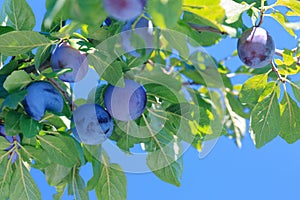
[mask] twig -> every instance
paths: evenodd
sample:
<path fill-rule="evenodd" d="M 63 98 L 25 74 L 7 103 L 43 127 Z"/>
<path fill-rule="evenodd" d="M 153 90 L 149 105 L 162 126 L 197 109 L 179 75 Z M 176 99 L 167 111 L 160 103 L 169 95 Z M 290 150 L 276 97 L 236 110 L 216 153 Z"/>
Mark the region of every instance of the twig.
<path fill-rule="evenodd" d="M 261 26 L 263 22 L 264 12 L 265 12 L 264 5 L 265 0 L 261 0 L 261 4 L 260 17 L 259 22 L 256 26 L 256 27 L 260 27 Z"/>
<path fill-rule="evenodd" d="M 229 34 L 223 31 L 221 31 L 215 28 L 208 26 L 202 26 L 197 24 L 189 23 L 188 23 L 192 29 L 193 29 L 199 32 L 205 31 L 210 32 L 212 32 L 224 35 L 228 35 Z"/>
<path fill-rule="evenodd" d="M 283 83 L 287 82 L 285 81 L 287 80 L 280 75 L 282 74 L 280 74 L 278 69 L 275 64 L 273 60 L 270 62 L 272 67 L 272 72 L 273 70 L 276 74 L 279 80 Z"/>
<path fill-rule="evenodd" d="M 276 49 L 275 50 L 275 54 L 281 57 L 283 57 L 284 50 Z M 300 56 L 296 57 L 295 58 L 296 61 L 295 61 L 298 66 L 300 66 Z M 295 53 L 296 52 L 298 48 L 295 48 L 291 49 L 291 52 Z"/>
<path fill-rule="evenodd" d="M 68 94 L 55 80 L 51 78 L 47 78 L 47 80 L 53 84 L 62 94 L 67 101 L 70 106 L 71 110 L 71 111 L 75 109 L 77 106 L 72 100 Z"/>

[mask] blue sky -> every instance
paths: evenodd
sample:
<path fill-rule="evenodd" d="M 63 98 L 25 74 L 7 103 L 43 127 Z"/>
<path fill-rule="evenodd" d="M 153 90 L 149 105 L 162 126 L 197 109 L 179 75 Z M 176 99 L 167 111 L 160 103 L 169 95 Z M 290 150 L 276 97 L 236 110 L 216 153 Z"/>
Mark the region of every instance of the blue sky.
<path fill-rule="evenodd" d="M 154 175 L 150 173 L 140 174 L 127 174 L 128 187 L 128 200 L 136 200 L 140 199 L 147 200 L 158 200 L 171 199 L 175 200 L 188 199 L 207 199 L 211 200 L 220 199 L 242 200 L 265 199 L 287 199 L 291 200 L 300 198 L 299 182 L 300 178 L 300 141 L 290 145 L 278 137 L 274 140 L 259 150 L 255 148 L 247 131 L 243 144 L 242 149 L 238 149 L 232 140 L 223 137 L 219 139 L 216 145 L 209 155 L 202 159 L 199 158 L 199 154 L 195 149 L 191 148 L 183 155 L 184 163 L 184 171 L 180 188 L 163 182 Z M 265 19 L 262 27 L 266 28 L 274 38 L 277 48 L 281 49 L 286 48 L 294 48 L 297 43 L 295 39 L 290 36 L 275 22 L 269 19 Z M 224 58 L 232 53 L 236 47 L 237 39 L 227 39 L 222 41 L 218 45 L 206 49 L 210 54 L 218 59 Z M 44 199 L 50 199 L 55 190 L 48 186 L 42 173 L 36 170 L 32 170 L 32 174 L 36 181 L 42 193 Z M 32 7 L 37 19 L 38 28 L 40 26 L 45 9 L 45 1 L 41 0 L 27 0 Z M 87 181 L 91 176 L 91 169 L 89 165 L 81 169 L 81 173 Z M 241 64 L 241 63 L 236 57 L 225 64 L 234 68 Z M 90 193 L 90 199 L 96 199 L 94 192 Z M 65 195 L 63 199 L 73 199 L 72 197 Z M 0 0 L 1 6 L 4 0 Z M 300 35 L 299 30 L 298 33 L 298 38 Z M 241 81 L 240 78 L 235 81 Z"/>

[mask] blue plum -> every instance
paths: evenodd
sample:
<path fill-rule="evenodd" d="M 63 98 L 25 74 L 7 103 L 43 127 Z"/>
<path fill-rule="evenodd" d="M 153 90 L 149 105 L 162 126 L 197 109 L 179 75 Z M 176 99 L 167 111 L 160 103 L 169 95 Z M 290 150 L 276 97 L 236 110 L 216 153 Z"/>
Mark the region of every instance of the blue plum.
<path fill-rule="evenodd" d="M 61 75 L 59 77 L 62 81 L 69 82 L 77 82 L 83 79 L 86 74 L 87 74 L 88 68 L 88 60 L 86 54 L 72 47 L 71 47 L 68 43 L 64 42 L 57 45 L 52 54 L 51 58 L 51 62 L 53 71 L 61 70 L 62 69 L 66 68 L 70 68 L 73 70 L 70 72 L 68 72 Z"/>
<path fill-rule="evenodd" d="M 5 137 L 6 140 L 10 143 L 11 143 L 11 146 L 5 149 L 7 151 L 11 150 L 14 146 L 14 141 L 20 142 L 20 137 L 19 135 L 11 136 L 6 135 L 5 130 L 3 125 L 1 123 L 0 128 L 0 136 Z M 15 162 L 18 157 L 18 154 L 14 151 L 12 151 L 8 156 L 8 158 L 9 160 L 12 154 L 12 158 L 11 159 L 13 164 Z M 19 145 L 18 148 L 20 148 Z"/>
<path fill-rule="evenodd" d="M 119 120 L 124 121 L 129 121 L 134 120 L 141 116 L 145 109 L 146 104 L 147 100 L 146 92 L 143 86 L 132 80 L 124 79 L 125 87 L 122 88 L 111 85 L 108 86 L 105 92 L 104 97 L 104 102 L 107 109 L 111 116 Z"/>
<path fill-rule="evenodd" d="M 121 21 L 131 20 L 131 19 L 135 18 L 140 15 L 143 11 L 146 4 L 146 0 L 103 0 L 103 6 L 107 13 L 114 18 Z"/>
<path fill-rule="evenodd" d="M 149 54 L 152 50 L 154 45 L 153 42 L 153 25 L 151 21 L 144 17 L 141 17 L 136 23 L 135 20 L 128 21 L 124 26 L 123 25 L 122 31 L 120 34 L 122 42 L 122 46 L 125 52 L 135 57 L 141 57 L 141 54 L 136 51 L 135 47 L 133 47 L 131 43 L 132 41 L 132 37 L 135 33 L 136 34 L 144 41 L 144 44 L 142 44 L 137 48 L 146 48 L 146 53 Z"/>
<path fill-rule="evenodd" d="M 259 68 L 264 67 L 269 64 L 275 52 L 275 44 L 272 38 L 267 31 L 260 27 L 254 27 L 245 31 L 241 36 L 238 41 L 237 49 L 238 51 L 239 58 L 240 58 L 242 62 L 251 67 L 255 68 Z"/>
<path fill-rule="evenodd" d="M 101 106 L 97 104 L 84 104 L 80 106 L 73 112 L 72 119 L 75 124 L 75 126 L 72 131 L 73 131 L 73 135 L 83 143 L 90 145 L 95 145 L 103 143 L 106 139 L 110 137 L 113 131 L 114 126 L 113 121 L 109 113 Z"/>
<path fill-rule="evenodd" d="M 28 115 L 29 115 L 34 119 L 38 121 L 44 116 L 46 110 L 56 112 L 62 112 L 64 104 L 64 101 L 62 96 L 54 86 L 50 83 L 46 81 L 38 81 L 31 83 L 27 88 L 27 94 L 24 99 L 23 102 L 24 108 Z"/>

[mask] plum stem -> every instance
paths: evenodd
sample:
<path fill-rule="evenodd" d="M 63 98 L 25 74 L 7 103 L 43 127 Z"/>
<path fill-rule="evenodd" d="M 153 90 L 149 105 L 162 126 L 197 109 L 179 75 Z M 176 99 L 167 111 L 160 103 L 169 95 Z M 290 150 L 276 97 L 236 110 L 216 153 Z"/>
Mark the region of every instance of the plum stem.
<path fill-rule="evenodd" d="M 75 109 L 77 106 L 72 100 L 68 94 L 55 80 L 51 78 L 47 78 L 47 80 L 53 84 L 61 93 L 67 101 L 70 106 L 71 111 Z"/>
<path fill-rule="evenodd" d="M 264 14 L 265 10 L 264 5 L 265 0 L 261 0 L 261 4 L 260 15 L 259 22 L 256 26 L 256 27 L 260 27 L 261 26 L 263 22 Z"/>
<path fill-rule="evenodd" d="M 282 77 L 280 73 L 279 72 L 278 67 L 277 69 L 276 65 L 272 59 L 270 62 L 272 67 L 272 71 L 275 72 L 278 78 L 282 83 L 286 83 L 286 79 Z"/>
<path fill-rule="evenodd" d="M 204 26 L 196 24 L 190 23 L 188 23 L 192 29 L 193 29 L 199 32 L 205 31 L 210 32 L 212 32 L 224 35 L 228 35 L 228 33 L 212 27 L 208 26 Z"/>

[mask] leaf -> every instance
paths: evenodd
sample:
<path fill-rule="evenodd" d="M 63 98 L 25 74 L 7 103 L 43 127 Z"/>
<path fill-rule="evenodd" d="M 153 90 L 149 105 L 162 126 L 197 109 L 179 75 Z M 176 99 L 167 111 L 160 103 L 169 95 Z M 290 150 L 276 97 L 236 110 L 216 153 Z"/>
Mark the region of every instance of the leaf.
<path fill-rule="evenodd" d="M 35 24 L 36 23 L 34 14 L 31 8 L 26 1 L 27 0 L 5 0 L 4 4 L 5 6 L 5 13 L 7 14 L 8 18 L 14 26 L 15 29 L 18 30 L 31 30 L 34 28 Z"/>
<path fill-rule="evenodd" d="M 268 75 L 266 74 L 259 74 L 261 75 L 256 75 L 248 79 L 243 85 L 239 96 L 241 103 L 248 104 L 254 106 L 257 102 L 260 96 L 264 90 L 267 84 Z"/>
<path fill-rule="evenodd" d="M 170 142 L 168 138 L 166 141 L 166 137 L 160 137 L 158 132 L 158 134 L 152 136 L 153 139 L 158 147 L 157 151 L 150 152 L 147 157 L 147 164 L 152 171 L 156 176 L 162 180 L 177 186 L 180 186 L 180 179 L 182 175 L 183 167 L 183 162 L 181 156 L 181 145 L 177 139 L 173 138 Z"/>
<path fill-rule="evenodd" d="M 144 69 L 142 73 L 135 75 L 136 80 L 140 82 L 145 85 L 150 83 L 159 84 L 168 88 L 178 91 L 181 89 L 181 82 L 173 77 L 173 76 L 165 74 L 162 69 L 158 67 L 155 67 L 151 69 Z"/>
<path fill-rule="evenodd" d="M 25 137 L 30 138 L 35 136 L 38 135 L 42 128 L 42 124 L 41 124 L 37 121 L 33 119 L 32 118 L 25 115 L 22 115 L 21 119 L 20 120 L 20 126 L 22 133 Z"/>
<path fill-rule="evenodd" d="M 0 35 L 0 53 L 7 56 L 15 56 L 19 54 L 25 53 L 37 47 L 51 44 L 51 41 L 42 35 L 37 32 L 31 31 L 12 31 L 7 33 Z"/>
<path fill-rule="evenodd" d="M 9 199 L 10 189 L 9 189 L 11 181 L 11 177 L 13 173 L 13 171 L 11 165 L 11 164 L 7 158 L 8 155 L 6 151 L 0 151 L 0 199 Z"/>
<path fill-rule="evenodd" d="M 176 25 L 177 21 L 179 20 L 182 13 L 182 0 L 170 0 L 166 1 L 156 0 L 150 0 L 152 1 L 148 1 L 147 6 L 149 14 L 152 16 L 154 24 L 159 27 L 163 29 L 166 28 L 170 28 Z"/>
<path fill-rule="evenodd" d="M 17 167 L 13 174 L 10 187 L 10 199 L 15 199 L 34 200 L 39 200 L 41 199 L 41 195 L 39 190 L 36 184 L 28 171 L 22 163 L 20 158 L 19 163 L 16 165 Z"/>
<path fill-rule="evenodd" d="M 27 159 L 27 160 L 28 163 L 32 163 L 32 166 L 39 169 L 43 169 L 51 164 L 51 162 L 48 157 L 48 155 L 45 150 L 39 147 L 30 146 L 28 145 L 24 145 L 24 137 L 22 140 L 22 144 L 20 152 L 23 160 Z"/>
<path fill-rule="evenodd" d="M 13 92 L 19 90 L 20 90 L 27 86 L 32 80 L 28 74 L 24 71 L 22 70 L 18 70 L 20 71 L 15 71 L 6 78 L 6 80 L 3 85 L 5 89 L 9 92 Z"/>
<path fill-rule="evenodd" d="M 275 138 L 279 133 L 280 127 L 280 115 L 279 104 L 274 91 L 272 94 L 268 96 L 260 102 L 257 103 L 253 110 L 251 114 L 250 123 L 250 128 L 251 136 L 257 148 L 260 148 L 265 144 L 269 142 Z"/>
<path fill-rule="evenodd" d="M 95 189 L 98 199 L 107 200 L 126 200 L 126 183 L 127 185 L 126 177 L 121 167 L 117 164 L 111 164 L 109 163 L 109 159 L 103 154 L 102 153 L 101 160 L 102 158 L 101 163 L 98 184 L 97 184 Z"/>
<path fill-rule="evenodd" d="M 240 17 L 242 13 L 250 9 L 254 4 L 253 2 L 251 5 L 250 5 L 246 3 L 238 3 L 232 0 L 221 0 L 220 5 L 225 9 L 226 17 L 226 18 L 225 22 L 229 24 L 236 22 Z"/>
<path fill-rule="evenodd" d="M 20 121 L 22 114 L 17 112 L 13 110 L 12 110 L 8 112 L 5 117 L 5 125 L 4 123 L 6 133 L 7 135 L 11 135 L 12 136 L 20 133 L 21 132 L 20 127 Z"/>
<path fill-rule="evenodd" d="M 274 18 L 291 36 L 295 36 L 294 30 L 293 29 L 288 27 L 287 25 L 286 27 L 286 23 L 289 22 L 287 18 L 281 13 L 277 11 L 278 12 L 274 12 L 269 15 Z"/>
<path fill-rule="evenodd" d="M 54 186 L 56 186 L 63 183 L 68 175 L 69 175 L 72 169 L 73 168 L 63 166 L 63 165 L 56 164 L 52 164 L 45 168 L 45 173 L 46 179 L 49 185 Z"/>
<path fill-rule="evenodd" d="M 69 184 L 70 185 L 69 188 L 71 188 L 71 194 L 73 194 L 75 199 L 76 200 L 87 200 L 89 199 L 87 190 L 85 186 L 84 180 L 83 179 L 79 174 L 77 171 L 76 173 L 77 169 L 75 168 L 73 168 L 71 176 L 71 180 Z"/>
<path fill-rule="evenodd" d="M 93 66 L 99 75 L 99 76 L 103 78 L 111 84 L 117 86 L 122 87 L 124 83 L 123 78 L 122 65 L 120 65 L 117 63 L 114 65 L 112 65 L 112 63 L 113 59 L 109 56 L 111 55 L 102 55 L 100 52 L 96 51 L 95 53 L 91 54 L 88 55 L 88 60 L 90 65 Z"/>
<path fill-rule="evenodd" d="M 2 105 L 2 109 L 6 107 L 12 109 L 16 110 L 19 104 L 24 98 L 27 94 L 27 91 L 25 90 L 21 90 L 23 91 L 16 92 L 11 94 L 6 97 Z"/>
<path fill-rule="evenodd" d="M 145 85 L 144 86 L 147 92 L 147 96 L 152 96 L 157 97 L 163 100 L 167 101 L 171 103 L 179 103 L 179 98 L 182 98 L 177 96 L 179 94 L 177 94 L 178 92 L 173 90 L 172 88 L 169 88 L 159 84 L 154 83 L 150 83 Z"/>
<path fill-rule="evenodd" d="M 285 6 L 292 10 L 295 14 L 296 15 L 300 15 L 300 2 L 297 0 L 278 0 L 276 3 L 276 5 L 281 6 Z"/>
<path fill-rule="evenodd" d="M 300 82 L 295 82 L 297 83 L 293 83 L 291 84 L 293 92 L 295 96 L 299 103 L 300 101 Z"/>
<path fill-rule="evenodd" d="M 0 150 L 5 150 L 11 146 L 11 143 L 4 137 L 0 136 Z M 1 175 L 0 178 L 1 180 Z"/>
<path fill-rule="evenodd" d="M 36 53 L 34 60 L 35 64 L 35 68 L 38 72 L 38 70 L 40 66 L 41 65 L 45 62 L 50 55 L 51 51 L 52 44 L 51 46 L 50 44 L 48 45 L 39 47 L 36 52 Z"/>
<path fill-rule="evenodd" d="M 282 100 L 280 108 L 281 108 L 280 127 L 280 135 L 286 142 L 290 144 L 295 142 L 300 139 L 300 109 L 297 104 L 290 96 L 286 91 Z"/>
<path fill-rule="evenodd" d="M 78 162 L 79 161 L 79 157 L 77 147 L 76 147 L 74 142 L 75 142 L 71 136 L 67 135 L 57 134 L 59 135 L 53 135 L 37 136 L 40 141 L 41 145 L 45 150 L 48 154 L 51 161 L 55 163 L 60 164 L 67 167 L 71 167 L 75 166 Z"/>

